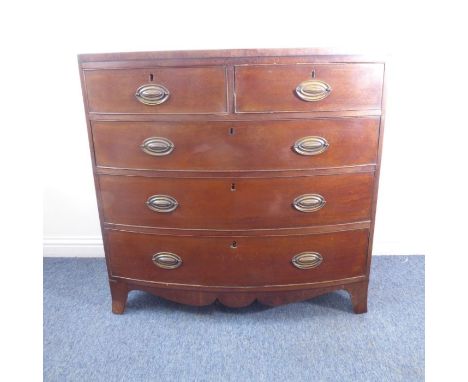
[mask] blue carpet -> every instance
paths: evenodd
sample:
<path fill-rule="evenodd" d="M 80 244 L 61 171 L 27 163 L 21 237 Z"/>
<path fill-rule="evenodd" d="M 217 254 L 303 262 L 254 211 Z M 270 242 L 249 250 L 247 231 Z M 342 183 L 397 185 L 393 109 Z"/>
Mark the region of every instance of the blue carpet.
<path fill-rule="evenodd" d="M 424 256 L 377 256 L 373 260 L 367 315 L 354 315 L 346 292 L 336 292 L 303 302 L 271 308 L 256 304 L 240 309 L 232 309 L 217 305 L 198 308 L 185 306 L 163 300 L 143 292 L 135 291 L 130 293 L 125 315 L 119 316 L 111 314 L 110 296 L 104 259 L 44 258 L 44 381 L 269 381 L 370 381 L 424 381 Z"/>

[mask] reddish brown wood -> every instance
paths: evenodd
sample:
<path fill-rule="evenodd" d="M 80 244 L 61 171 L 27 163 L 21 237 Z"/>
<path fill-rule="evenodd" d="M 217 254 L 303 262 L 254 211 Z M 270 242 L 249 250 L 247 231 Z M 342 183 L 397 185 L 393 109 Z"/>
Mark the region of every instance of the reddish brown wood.
<path fill-rule="evenodd" d="M 128 290 L 141 289 L 172 300 L 193 305 L 206 305 L 216 300 L 233 307 L 245 306 L 255 300 L 271 305 L 298 301 L 339 289 L 347 289 L 351 296 L 355 313 L 367 311 L 367 295 L 381 153 L 384 116 L 383 76 L 384 64 L 381 57 L 347 54 L 321 49 L 291 49 L 287 50 L 256 50 L 122 53 L 79 56 L 80 69 L 101 225 L 115 313 L 123 313 Z M 170 243 L 184 252 L 192 269 L 193 261 L 203 259 L 204 266 L 193 272 L 177 273 L 177 283 L 172 283 L 152 271 L 155 265 L 140 267 L 152 247 Z M 308 274 L 315 274 L 310 282 L 300 272 L 297 279 L 291 268 L 281 266 L 292 250 L 308 243 L 323 246 L 327 261 Z M 146 134 L 166 134 L 177 141 L 174 154 L 155 162 L 134 148 Z M 314 158 L 298 157 L 290 149 L 296 134 L 303 132 L 312 135 L 326 134 L 331 144 L 326 154 Z M 332 87 L 332 95 L 319 102 L 305 102 L 298 99 L 293 90 L 299 82 L 310 78 L 313 69 L 317 78 L 327 81 Z M 182 202 L 181 207 L 165 219 L 146 209 L 144 202 L 154 189 L 173 192 Z M 151 73 L 155 82 L 170 88 L 171 98 L 165 103 L 154 107 L 140 104 L 134 96 L 137 87 L 150 81 Z M 293 211 L 289 199 L 298 193 L 326 192 L 327 205 L 317 213 L 306 214 Z M 226 256 L 224 241 L 234 239 L 244 245 L 232 250 L 241 255 Z M 265 265 L 257 269 L 258 279 L 240 270 L 255 267 L 259 260 Z M 225 186 L 236 183 L 236 191 L 226 192 Z M 240 133 L 226 136 L 226 127 Z M 348 237 L 346 243 L 338 238 Z"/>
<path fill-rule="evenodd" d="M 362 221 L 370 218 L 373 185 L 374 179 L 373 173 L 363 173 L 309 177 L 285 178 L 218 179 L 156 178 L 111 176 L 103 175 L 99 176 L 105 222 L 131 225 L 176 228 L 221 229 L 237 229 L 303 227 L 314 225 L 333 224 Z M 292 207 L 295 198 L 304 194 L 320 194 L 326 199 L 326 205 L 316 212 L 301 212 Z M 168 213 L 155 212 L 147 207 L 146 202 L 151 195 L 168 195 L 176 199 L 180 206 L 175 211 Z"/>
<path fill-rule="evenodd" d="M 328 225 L 321 225 L 297 228 L 284 228 L 280 229 L 276 228 L 268 229 L 262 228 L 258 229 L 220 230 L 193 229 L 185 228 L 152 227 L 128 225 L 111 223 L 103 223 L 103 228 L 127 232 L 145 233 L 158 235 L 181 236 L 210 237 L 253 236 L 298 236 L 337 232 L 364 229 L 369 229 L 371 221 L 367 220 L 358 222 Z"/>
<path fill-rule="evenodd" d="M 368 284 L 368 280 L 367 280 L 353 284 L 347 284 L 346 289 L 350 295 L 353 306 L 353 311 L 357 314 L 367 313 L 367 302 Z"/>
<path fill-rule="evenodd" d="M 296 237 L 286 236 L 222 237 L 185 237 L 142 234 L 114 231 L 108 232 L 110 246 L 109 253 L 113 276 L 165 284 L 170 283 L 226 287 L 237 286 L 249 287 L 256 286 L 310 283 L 344 279 L 365 275 L 366 267 L 366 253 L 368 242 L 368 230 L 358 230 Z M 292 264 L 292 257 L 303 252 L 319 252 L 324 260 L 318 267 L 309 269 L 299 269 Z M 177 269 L 163 269 L 153 264 L 152 255 L 162 252 L 170 252 L 182 258 L 182 263 Z"/>
<path fill-rule="evenodd" d="M 217 301 L 226 306 L 234 308 L 246 307 L 256 301 L 262 304 L 274 307 L 279 305 L 302 301 L 338 290 L 345 289 L 348 287 L 352 288 L 355 283 L 341 284 L 337 284 L 325 287 L 317 286 L 301 286 L 301 289 L 286 290 L 270 292 L 215 292 L 203 291 L 193 288 L 189 290 L 171 289 L 160 288 L 152 286 L 128 283 L 130 289 L 142 290 L 172 301 L 188 305 L 197 306 L 204 306 L 212 304 Z M 355 312 L 359 314 L 364 312 Z"/>
<path fill-rule="evenodd" d="M 106 235 L 106 231 L 103 224 L 104 221 L 102 209 L 101 196 L 98 179 L 96 172 L 96 167 L 95 152 L 93 143 L 92 134 L 91 121 L 89 117 L 89 111 L 87 99 L 86 88 L 84 76 L 84 72 L 80 65 L 80 79 L 83 99 L 85 111 L 87 118 L 86 118 L 88 138 L 88 142 L 91 156 L 91 160 L 93 169 L 93 175 L 95 187 L 96 196 L 99 219 L 101 223 L 100 225 L 102 238 L 103 238 L 103 245 L 105 253 L 107 253 L 108 241 Z M 111 277 L 111 273 L 109 259 L 107 256 L 105 256 L 107 268 L 107 272 L 109 277 L 109 281 L 112 281 Z"/>
<path fill-rule="evenodd" d="M 110 279 L 109 281 L 112 299 L 112 312 L 116 314 L 121 314 L 124 312 L 127 300 L 128 294 L 129 288 L 128 290 L 128 285 L 126 282 L 120 281 L 114 279 Z"/>
<path fill-rule="evenodd" d="M 321 111 L 299 112 L 277 113 L 270 113 L 266 115 L 262 113 L 212 114 L 196 114 L 192 113 L 182 114 L 148 114 L 134 113 L 122 114 L 93 112 L 89 112 L 88 116 L 91 121 L 112 121 L 137 122 L 176 121 L 180 122 L 211 121 L 256 121 L 293 120 L 335 118 L 373 117 L 381 117 L 381 109 L 374 109 L 372 110 L 336 111 Z"/>
<path fill-rule="evenodd" d="M 226 67 L 167 68 L 155 67 L 145 69 L 113 70 L 84 70 L 84 76 L 88 99 L 89 110 L 93 112 L 110 113 L 211 113 L 223 113 L 227 111 L 227 96 Z M 158 105 L 144 105 L 135 98 L 135 91 L 144 84 L 159 84 L 165 86 L 170 92 L 170 98 L 165 102 Z M 150 75 L 154 75 L 151 81 Z"/>
<path fill-rule="evenodd" d="M 162 122 L 154 123 L 108 122 L 92 122 L 97 165 L 103 167 L 161 170 L 235 171 L 256 170 L 288 170 L 375 164 L 377 156 L 379 118 L 351 118 L 347 119 L 328 119 L 285 121 L 231 122 Z M 328 141 L 329 147 L 325 152 L 312 156 L 300 155 L 292 149 L 295 141 L 308 136 L 316 136 L 324 138 Z M 144 140 L 151 137 L 163 137 L 174 143 L 175 147 L 173 152 L 165 156 L 152 156 L 142 151 L 140 146 Z"/>
<path fill-rule="evenodd" d="M 358 173 L 374 173 L 376 168 L 376 164 L 370 164 L 366 165 L 362 165 L 339 167 L 315 168 L 287 170 L 266 170 L 232 171 L 174 170 L 159 170 L 137 169 L 129 169 L 105 167 L 95 167 L 95 174 L 108 175 L 139 176 L 154 178 L 206 178 L 210 179 L 214 178 L 218 179 L 223 178 L 233 179 L 250 178 L 293 178 L 306 176 L 329 175 L 351 174 Z"/>
<path fill-rule="evenodd" d="M 333 111 L 340 110 L 357 110 L 376 109 L 380 108 L 383 79 L 383 65 L 379 64 L 315 64 L 311 65 L 267 65 L 237 66 L 235 75 L 236 87 L 236 111 L 241 113 L 270 112 Z M 316 79 L 324 81 L 330 85 L 332 90 L 329 96 L 321 101 L 309 102 L 302 100 L 295 94 L 296 87 L 303 81 L 312 79 L 313 71 Z"/>
<path fill-rule="evenodd" d="M 198 63 L 223 58 L 227 62 L 235 62 L 235 60 L 258 62 L 264 60 L 269 63 L 284 60 L 295 62 L 305 59 L 306 61 L 333 62 L 378 62 L 383 63 L 385 56 L 381 54 L 383 52 L 367 51 L 346 51 L 342 49 L 322 48 L 291 48 L 289 49 L 240 49 L 218 50 L 199 50 L 143 52 L 106 53 L 80 54 L 78 58 L 81 65 L 87 67 L 95 67 L 96 63 L 109 64 L 115 65 L 123 62 L 127 62 L 133 67 L 146 62 L 160 62 L 170 60 L 180 60 L 184 62 L 192 60 Z"/>
<path fill-rule="evenodd" d="M 382 115 L 380 119 L 379 134 L 378 152 L 378 156 L 377 165 L 375 173 L 375 180 L 372 207 L 372 217 L 368 252 L 367 267 L 367 274 L 370 274 L 371 263 L 373 242 L 375 227 L 375 219 L 377 207 L 379 185 L 379 181 L 381 169 L 381 161 L 383 146 L 383 141 L 385 122 L 386 89 L 384 85 L 382 92 Z"/>

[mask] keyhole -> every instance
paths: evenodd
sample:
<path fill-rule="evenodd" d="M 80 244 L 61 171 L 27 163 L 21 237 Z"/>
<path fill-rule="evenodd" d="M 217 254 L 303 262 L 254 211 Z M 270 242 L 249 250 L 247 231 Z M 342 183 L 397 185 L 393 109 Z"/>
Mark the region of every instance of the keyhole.
<path fill-rule="evenodd" d="M 233 248 L 237 248 L 237 242 L 235 241 L 233 241 L 230 247 Z"/>
<path fill-rule="evenodd" d="M 316 73 L 314 68 L 312 71 L 312 78 L 315 78 L 316 77 Z"/>
<path fill-rule="evenodd" d="M 229 130 L 229 135 L 234 135 L 235 133 L 234 128 L 231 127 Z"/>
<path fill-rule="evenodd" d="M 237 184 L 233 183 L 231 185 L 231 191 L 236 191 L 236 185 Z"/>
<path fill-rule="evenodd" d="M 150 73 L 149 77 L 149 81 L 153 81 L 154 80 L 154 76 L 153 73 Z"/>

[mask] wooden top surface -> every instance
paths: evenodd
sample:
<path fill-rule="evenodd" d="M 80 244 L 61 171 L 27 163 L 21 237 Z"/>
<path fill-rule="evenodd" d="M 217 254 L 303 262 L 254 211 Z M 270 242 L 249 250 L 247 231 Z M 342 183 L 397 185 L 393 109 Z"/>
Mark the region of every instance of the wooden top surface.
<path fill-rule="evenodd" d="M 364 51 L 349 51 L 348 49 L 328 48 L 295 48 L 293 49 L 243 49 L 221 50 L 195 50 L 173 51 L 132 52 L 110 53 L 84 54 L 78 55 L 79 62 L 87 62 L 131 60 L 166 59 L 183 59 L 206 58 L 232 58 L 255 57 L 310 56 L 325 57 L 331 61 L 335 60 L 339 61 L 356 62 L 385 62 L 385 55 L 380 52 Z"/>

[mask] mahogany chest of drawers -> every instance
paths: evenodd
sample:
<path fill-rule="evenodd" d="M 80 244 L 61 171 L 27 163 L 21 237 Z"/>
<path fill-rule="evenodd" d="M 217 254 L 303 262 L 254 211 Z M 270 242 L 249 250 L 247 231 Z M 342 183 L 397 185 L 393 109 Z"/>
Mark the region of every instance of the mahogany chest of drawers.
<path fill-rule="evenodd" d="M 367 295 L 384 119 L 383 106 L 384 62 L 378 59 L 314 49 L 287 50 L 243 50 L 93 54 L 79 55 L 79 63 L 97 196 L 114 313 L 123 313 L 129 290 L 140 289 L 180 303 L 204 305 L 218 301 L 233 308 L 245 306 L 257 300 L 270 306 L 306 299 L 338 289 L 348 290 L 355 313 L 367 312 Z"/>

